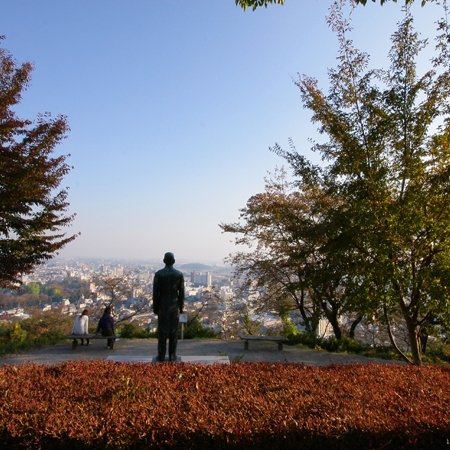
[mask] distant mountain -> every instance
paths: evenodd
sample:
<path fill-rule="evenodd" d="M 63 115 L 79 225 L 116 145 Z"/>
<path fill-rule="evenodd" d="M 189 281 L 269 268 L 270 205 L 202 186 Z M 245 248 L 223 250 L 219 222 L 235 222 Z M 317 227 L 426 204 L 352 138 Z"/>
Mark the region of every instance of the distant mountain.
<path fill-rule="evenodd" d="M 184 264 L 177 267 L 181 270 L 190 271 L 211 271 L 215 268 L 212 266 L 199 263 L 187 263 L 189 264 Z"/>

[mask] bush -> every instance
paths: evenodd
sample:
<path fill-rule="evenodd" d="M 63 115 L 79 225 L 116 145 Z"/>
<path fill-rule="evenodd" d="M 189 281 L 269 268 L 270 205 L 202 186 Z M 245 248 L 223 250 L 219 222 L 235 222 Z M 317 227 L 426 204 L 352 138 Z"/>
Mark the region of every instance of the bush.
<path fill-rule="evenodd" d="M 58 312 L 47 311 L 45 312 L 33 312 L 33 316 L 21 322 L 22 328 L 27 331 L 27 341 L 30 346 L 39 346 L 52 345 L 65 340 L 73 325 L 74 317 L 65 315 Z"/>
<path fill-rule="evenodd" d="M 0 324 L 0 354 L 12 353 L 18 351 L 39 347 L 51 345 L 64 341 L 73 324 L 73 317 L 62 315 L 58 312 L 47 311 L 49 312 L 34 312 L 33 316 L 20 322 L 16 322 L 13 324 Z"/>
<path fill-rule="evenodd" d="M 439 341 L 435 341 L 430 343 L 427 348 L 426 354 L 423 357 L 423 361 L 427 363 L 442 364 L 446 364 L 450 363 L 450 345 L 446 342 L 443 343 Z"/>
<path fill-rule="evenodd" d="M 9 334 L 10 341 L 13 343 L 19 343 L 17 344 L 23 343 L 26 338 L 27 334 L 27 332 L 21 328 L 20 323 L 16 322 L 12 327 Z"/>
<path fill-rule="evenodd" d="M 11 324 L 4 322 L 0 322 L 0 343 L 3 343 L 10 339 L 9 338 L 11 330 Z"/>
<path fill-rule="evenodd" d="M 297 345 L 318 350 L 324 350 L 332 352 L 339 352 L 356 354 L 369 357 L 396 360 L 400 359 L 399 355 L 391 347 L 379 346 L 374 347 L 362 343 L 348 337 L 344 336 L 339 340 L 333 336 L 326 338 L 320 337 L 312 332 L 307 332 L 303 333 L 300 333 L 288 335 L 289 342 L 288 345 Z"/>
<path fill-rule="evenodd" d="M 299 333 L 296 326 L 294 324 L 289 318 L 286 318 L 282 320 L 283 324 L 283 329 L 282 334 L 285 336 L 295 336 Z"/>
<path fill-rule="evenodd" d="M 372 364 L 339 365 L 319 367 L 279 363 L 247 363 L 224 365 L 114 363 L 105 361 L 75 361 L 51 366 L 30 364 L 0 367 L 0 440 L 5 448 L 11 449 L 82 450 L 102 448 L 107 450 L 174 449 L 212 448 L 217 449 L 343 449 L 402 449 L 447 448 L 450 412 L 446 406 L 450 400 L 450 371 L 446 368 Z"/>
<path fill-rule="evenodd" d="M 157 330 L 154 332 L 150 332 L 134 322 L 121 324 L 118 328 L 118 332 L 121 338 L 130 339 L 138 339 L 157 338 L 158 334 Z M 183 338 L 187 339 L 204 338 L 215 338 L 217 337 L 213 331 L 204 327 L 199 320 L 195 319 L 184 329 Z M 181 328 L 178 335 L 181 339 Z"/>
<path fill-rule="evenodd" d="M 318 343 L 322 341 L 322 339 L 318 337 L 315 333 L 311 332 L 303 332 L 305 333 L 299 332 L 301 333 L 289 334 L 285 336 L 288 337 L 289 341 L 288 345 L 298 345 L 307 347 L 313 349 L 317 347 Z"/>
<path fill-rule="evenodd" d="M 184 339 L 207 338 L 217 338 L 216 334 L 212 330 L 205 328 L 197 318 L 194 318 L 188 325 L 184 331 L 184 336 L 183 334 Z"/>
<path fill-rule="evenodd" d="M 118 334 L 120 334 L 121 338 L 130 339 L 145 339 L 150 337 L 149 331 L 145 329 L 141 326 L 133 322 L 122 324 L 118 327 Z"/>

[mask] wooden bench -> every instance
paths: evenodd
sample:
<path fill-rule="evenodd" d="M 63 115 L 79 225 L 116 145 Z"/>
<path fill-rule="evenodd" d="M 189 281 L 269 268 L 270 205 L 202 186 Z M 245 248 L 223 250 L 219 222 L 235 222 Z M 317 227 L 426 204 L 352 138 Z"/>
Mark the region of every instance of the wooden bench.
<path fill-rule="evenodd" d="M 119 338 L 120 337 L 116 335 L 110 336 L 103 336 L 100 334 L 82 334 L 84 335 L 76 334 L 70 334 L 66 337 L 69 339 L 72 339 L 72 350 L 76 349 L 78 345 L 78 340 L 93 340 L 104 339 L 102 340 L 108 339 L 112 339 L 112 343 L 110 347 L 111 351 L 114 347 L 115 340 Z"/>
<path fill-rule="evenodd" d="M 283 343 L 288 342 L 288 338 L 287 338 L 283 336 L 269 336 L 251 335 L 240 333 L 239 335 L 240 339 L 244 340 L 244 349 L 247 350 L 249 349 L 249 341 L 253 340 L 255 341 L 259 340 L 260 341 L 276 341 L 278 344 L 278 350 L 283 350 Z"/>

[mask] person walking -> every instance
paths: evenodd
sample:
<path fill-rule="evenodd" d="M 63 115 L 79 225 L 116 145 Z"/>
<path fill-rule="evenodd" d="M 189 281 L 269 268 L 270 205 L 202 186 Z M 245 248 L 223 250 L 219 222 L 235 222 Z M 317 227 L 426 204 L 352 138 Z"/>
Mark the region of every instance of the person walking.
<path fill-rule="evenodd" d="M 168 251 L 164 256 L 165 267 L 155 273 L 153 287 L 153 311 L 158 317 L 158 351 L 157 360 L 161 362 L 165 361 L 167 338 L 169 341 L 169 361 L 176 361 L 176 355 L 178 332 L 179 314 L 183 312 L 185 294 L 184 279 L 182 272 L 176 270 L 173 266 L 175 262 L 174 254 Z"/>
<path fill-rule="evenodd" d="M 88 327 L 89 323 L 89 313 L 87 309 L 86 309 L 82 311 L 81 315 L 77 316 L 75 320 L 75 322 L 72 329 L 72 334 L 77 335 L 88 335 L 89 333 Z M 90 341 L 87 337 L 86 340 L 86 346 L 90 345 Z M 84 340 L 82 337 L 80 340 L 82 345 L 84 344 Z"/>

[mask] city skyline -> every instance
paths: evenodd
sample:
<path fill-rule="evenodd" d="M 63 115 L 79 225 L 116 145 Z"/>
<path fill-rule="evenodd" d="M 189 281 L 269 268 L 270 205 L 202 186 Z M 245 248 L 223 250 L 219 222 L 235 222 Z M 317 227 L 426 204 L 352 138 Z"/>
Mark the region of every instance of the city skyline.
<path fill-rule="evenodd" d="M 102 0 L 69 2 L 24 0 L 20 2 L 3 2 L 0 34 L 6 37 L 1 44 L 20 62 L 31 61 L 35 66 L 31 83 L 16 111 L 19 117 L 33 120 L 40 111 L 67 115 L 71 130 L 63 144 L 56 149 L 56 154 L 72 154 L 67 163 L 75 167 L 61 184 L 69 187 L 70 213 L 78 214 L 68 234 L 81 232 L 81 236 L 60 252 L 60 258 L 96 259 L 161 260 L 166 251 L 173 251 L 177 261 L 220 261 L 237 249 L 232 242 L 234 236 L 221 234 L 219 223 L 235 222 L 249 197 L 264 190 L 264 178 L 285 162 L 267 149 L 277 142 L 286 149 L 291 137 L 299 152 L 318 162 L 310 151 L 309 138 L 317 138 L 316 126 L 310 123 L 310 113 L 302 108 L 299 92 L 293 82 L 299 73 L 315 77 L 326 91 L 328 69 L 336 66 L 338 42 L 324 20 L 332 0 L 296 2 L 244 12 L 230 0 L 208 2 L 193 0 L 188 2 L 135 0 L 128 2 Z M 400 4 L 389 2 L 383 6 L 369 2 L 366 7 L 358 6 L 352 14 L 355 46 L 369 53 L 374 67 L 386 67 L 389 39 L 402 15 Z M 417 1 L 412 7 L 417 29 L 432 40 L 435 21 L 442 11 L 433 3 L 422 8 Z"/>

